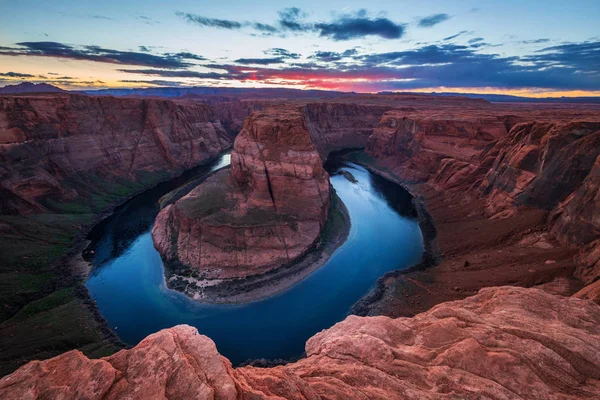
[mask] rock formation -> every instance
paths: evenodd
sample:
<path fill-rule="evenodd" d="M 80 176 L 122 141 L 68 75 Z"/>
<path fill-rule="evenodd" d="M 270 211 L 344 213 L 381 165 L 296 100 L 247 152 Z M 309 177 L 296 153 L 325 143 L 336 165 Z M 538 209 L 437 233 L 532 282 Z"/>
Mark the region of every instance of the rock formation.
<path fill-rule="evenodd" d="M 210 399 L 458 399 L 588 399 L 600 397 L 600 307 L 592 302 L 551 295 L 540 290 L 508 287 L 482 289 L 477 295 L 464 300 L 440 304 L 429 311 L 411 318 L 365 317 L 352 316 L 307 340 L 306 358 L 286 365 L 269 368 L 246 367 L 233 369 L 228 360 L 219 355 L 213 342 L 191 327 L 182 325 L 150 335 L 135 347 L 98 360 L 91 360 L 75 350 L 46 361 L 33 361 L 0 380 L 0 397 L 7 400 L 30 398 L 93 399 L 138 399 L 187 398 Z"/>
<path fill-rule="evenodd" d="M 67 94 L 7 96 L 0 99 L 0 212 L 24 214 L 44 211 L 48 205 L 48 198 L 54 202 L 69 202 L 80 200 L 89 193 L 90 187 L 100 182 L 117 183 L 144 182 L 151 173 L 163 174 L 163 179 L 212 158 L 231 145 L 231 140 L 224 131 L 210 106 L 199 104 L 182 104 L 166 100 L 134 99 L 120 99 Z"/>
<path fill-rule="evenodd" d="M 423 201 L 435 224 L 433 249 L 439 265 L 431 269 L 397 274 L 382 279 L 371 297 L 374 307 L 362 305 L 355 310 L 365 315 L 383 314 L 402 316 L 425 310 L 440 302 L 462 298 L 485 286 L 509 284 L 532 286 L 571 276 L 585 284 L 591 284 L 600 277 L 600 232 L 597 217 L 597 159 L 600 153 L 600 111 L 594 107 L 577 109 L 564 106 L 491 106 L 463 103 L 463 110 L 445 106 L 437 110 L 412 108 L 392 110 L 384 114 L 367 145 L 372 166 L 392 179 L 410 185 L 410 190 Z M 565 295 L 575 294 L 580 283 L 569 281 Z M 585 298 L 594 298 L 591 287 Z"/>
<path fill-rule="evenodd" d="M 459 160 L 467 160 L 478 153 L 487 144 L 491 141 L 506 135 L 506 126 L 504 121 L 500 118 L 488 115 L 469 114 L 440 117 L 426 113 L 406 112 L 399 110 L 394 110 L 384 114 L 379 122 L 375 131 L 368 141 L 367 152 L 374 157 L 380 159 L 390 159 L 390 166 L 397 167 L 401 165 L 403 178 L 409 182 L 421 182 L 426 181 L 433 177 L 442 165 L 442 160 L 451 158 Z"/>
<path fill-rule="evenodd" d="M 231 157 L 231 169 L 218 172 L 178 201 L 161 211 L 153 229 L 153 239 L 156 247 L 170 266 L 170 272 L 200 279 L 221 279 L 240 278 L 265 273 L 297 259 L 307 251 L 317 239 L 327 219 L 330 196 L 329 179 L 307 129 L 303 115 L 294 108 L 272 108 L 252 114 L 244 123 L 244 127 L 236 139 Z"/>
<path fill-rule="evenodd" d="M 354 148 L 364 148 L 370 135 L 380 119 L 382 114 L 390 109 L 390 105 L 377 105 L 329 102 L 327 103 L 309 103 L 304 106 L 302 111 L 306 117 L 308 127 L 314 142 L 322 157 L 326 159 L 328 154 L 332 151 Z"/>

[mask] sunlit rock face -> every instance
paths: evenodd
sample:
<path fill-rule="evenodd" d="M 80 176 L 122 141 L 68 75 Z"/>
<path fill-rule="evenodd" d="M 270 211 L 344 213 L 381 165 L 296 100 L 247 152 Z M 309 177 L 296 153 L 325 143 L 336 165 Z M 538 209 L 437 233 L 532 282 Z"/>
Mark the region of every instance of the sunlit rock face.
<path fill-rule="evenodd" d="M 209 399 L 454 399 L 588 399 L 600 397 L 600 306 L 588 301 L 551 295 L 541 290 L 510 287 L 484 288 L 475 296 L 462 300 L 440 304 L 429 311 L 411 318 L 365 317 L 352 316 L 309 339 L 306 345 L 306 358 L 286 365 L 269 368 L 242 367 L 234 369 L 226 358 L 220 356 L 213 342 L 189 326 L 181 325 L 150 335 L 135 347 L 98 360 L 90 360 L 78 351 L 72 351 L 46 361 L 33 361 L 0 381 L 0 397 L 11 400 L 28 398 L 101 399 L 133 398 L 138 399 L 188 398 Z"/>
<path fill-rule="evenodd" d="M 146 187 L 152 177 L 161 176 L 165 179 L 210 159 L 231 146 L 232 141 L 222 127 L 211 106 L 191 103 L 180 103 L 168 100 L 100 97 L 66 94 L 11 96 L 0 97 L 0 209 L 3 213 L 23 214 L 47 211 L 47 201 L 66 203 L 76 201 L 85 202 L 93 189 L 105 191 L 115 186 L 134 182 Z"/>
<path fill-rule="evenodd" d="M 264 273 L 291 262 L 306 252 L 318 238 L 327 218 L 330 196 L 329 176 L 322 166 L 322 161 L 307 129 L 304 116 L 294 108 L 280 107 L 253 114 L 246 119 L 242 130 L 236 139 L 231 157 L 231 169 L 218 172 L 177 202 L 161 211 L 153 229 L 153 238 L 156 247 L 168 263 L 175 266 L 182 273 L 205 279 L 217 279 L 238 278 Z"/>

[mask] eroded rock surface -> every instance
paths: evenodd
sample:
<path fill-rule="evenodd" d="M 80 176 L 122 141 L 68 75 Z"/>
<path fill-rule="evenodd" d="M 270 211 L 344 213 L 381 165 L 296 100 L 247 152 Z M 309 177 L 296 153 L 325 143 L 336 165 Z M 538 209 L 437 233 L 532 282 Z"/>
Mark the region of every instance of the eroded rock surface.
<path fill-rule="evenodd" d="M 134 348 L 99 360 L 90 360 L 75 350 L 46 361 L 31 362 L 0 381 L 0 397 L 8 400 L 25 398 L 100 399 L 130 398 L 135 399 L 189 398 L 208 399 L 454 399 L 587 399 L 600 397 L 600 306 L 588 301 L 551 295 L 538 289 L 500 287 L 483 289 L 475 296 L 463 300 L 441 304 L 413 318 L 363 317 L 352 316 L 307 340 L 305 359 L 275 368 L 246 367 L 233 369 L 228 360 L 218 354 L 213 342 L 191 327 L 183 325 L 161 331 L 146 338 Z"/>
<path fill-rule="evenodd" d="M 221 279 L 240 278 L 264 273 L 291 262 L 306 252 L 316 241 L 327 219 L 330 196 L 329 178 L 307 129 L 304 117 L 294 108 L 272 108 L 252 115 L 244 122 L 244 127 L 236 139 L 231 157 L 231 169 L 218 172 L 174 204 L 161 211 L 152 230 L 155 246 L 172 267 L 172 271 L 199 279 Z"/>

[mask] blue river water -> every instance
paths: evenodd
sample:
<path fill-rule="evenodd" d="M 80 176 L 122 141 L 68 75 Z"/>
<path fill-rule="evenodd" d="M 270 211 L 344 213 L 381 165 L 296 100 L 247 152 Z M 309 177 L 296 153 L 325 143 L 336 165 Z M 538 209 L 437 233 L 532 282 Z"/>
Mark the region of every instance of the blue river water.
<path fill-rule="evenodd" d="M 158 211 L 157 200 L 167 192 L 228 164 L 230 155 L 224 155 L 211 165 L 197 169 L 179 178 L 160 185 L 136 197 L 117 209 L 114 214 L 94 229 L 90 235 L 92 253 L 89 257 L 94 269 L 86 284 L 102 315 L 123 342 L 134 345 L 146 336 L 161 329 L 179 324 L 189 324 L 214 340 L 220 353 L 230 359 L 234 365 L 250 359 L 286 359 L 301 356 L 308 338 L 344 319 L 353 304 L 366 294 L 380 276 L 389 271 L 408 267 L 419 262 L 423 252 L 423 239 L 408 193 L 403 189 L 355 164 L 334 158 L 327 166 L 333 187 L 348 209 L 352 226 L 347 240 L 339 247 L 326 264 L 294 287 L 274 297 L 243 305 L 215 305 L 199 303 L 165 286 L 163 263 L 152 242 L 151 228 Z M 350 172 L 356 179 L 356 184 L 338 173 L 342 170 Z"/>

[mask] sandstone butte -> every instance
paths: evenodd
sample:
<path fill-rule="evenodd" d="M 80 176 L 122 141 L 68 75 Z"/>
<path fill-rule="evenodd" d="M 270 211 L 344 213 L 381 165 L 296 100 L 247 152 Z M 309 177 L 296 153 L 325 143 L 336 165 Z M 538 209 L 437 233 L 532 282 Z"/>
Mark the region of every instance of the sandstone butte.
<path fill-rule="evenodd" d="M 296 362 L 270 368 L 243 367 L 234 369 L 229 361 L 220 355 L 212 341 L 189 326 L 181 325 L 150 335 L 135 347 L 98 360 L 90 360 L 78 351 L 71 351 L 47 361 L 33 361 L 0 380 L 0 397 L 7 400 L 43 398 L 80 399 L 383 399 L 600 399 L 600 306 L 588 301 L 551 295 L 541 290 L 512 287 L 483 288 L 477 295 L 463 300 L 444 303 L 412 318 L 364 317 L 352 316 L 309 339 L 306 344 L 306 357 Z"/>
<path fill-rule="evenodd" d="M 158 215 L 152 233 L 155 246 L 167 262 L 168 269 L 176 273 L 182 270 L 197 279 L 230 279 L 262 274 L 294 261 L 307 251 L 317 239 L 326 222 L 331 194 L 328 174 L 323 167 L 323 163 L 313 143 L 303 115 L 294 108 L 284 109 L 270 109 L 252 114 L 245 122 L 243 128 L 236 138 L 231 157 L 231 169 L 219 171 L 175 203 L 164 208 Z"/>

